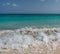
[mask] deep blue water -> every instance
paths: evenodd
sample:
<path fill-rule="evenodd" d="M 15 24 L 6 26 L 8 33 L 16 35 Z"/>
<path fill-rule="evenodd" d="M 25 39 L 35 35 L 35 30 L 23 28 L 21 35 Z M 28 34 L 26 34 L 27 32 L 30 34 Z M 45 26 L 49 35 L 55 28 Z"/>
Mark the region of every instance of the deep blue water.
<path fill-rule="evenodd" d="M 27 27 L 40 27 L 38 28 L 43 27 L 60 27 L 60 15 L 58 14 L 9 14 L 11 15 L 7 14 L 0 14 L 0 29 L 17 29 Z"/>

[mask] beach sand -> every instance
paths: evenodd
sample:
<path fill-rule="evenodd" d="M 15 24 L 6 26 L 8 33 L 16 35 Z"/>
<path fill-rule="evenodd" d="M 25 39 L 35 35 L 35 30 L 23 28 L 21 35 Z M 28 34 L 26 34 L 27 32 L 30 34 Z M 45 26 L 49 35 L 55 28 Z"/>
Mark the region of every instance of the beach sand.
<path fill-rule="evenodd" d="M 0 54 L 60 54 L 60 44 L 59 42 L 56 48 L 57 49 L 53 49 L 52 50 L 51 45 L 47 45 L 51 47 L 47 47 L 47 46 L 43 44 L 35 46 L 33 46 L 29 45 L 28 48 L 25 48 L 21 50 L 8 50 L 10 49 L 0 51 Z"/>

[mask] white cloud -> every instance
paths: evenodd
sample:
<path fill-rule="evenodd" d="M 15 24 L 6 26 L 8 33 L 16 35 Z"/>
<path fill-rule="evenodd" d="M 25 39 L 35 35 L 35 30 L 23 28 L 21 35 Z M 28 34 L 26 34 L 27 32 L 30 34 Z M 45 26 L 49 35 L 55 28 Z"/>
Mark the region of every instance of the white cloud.
<path fill-rule="evenodd" d="M 7 2 L 8 3 L 3 3 L 2 6 L 11 6 L 15 7 L 19 6 L 15 3 L 11 3 Z"/>
<path fill-rule="evenodd" d="M 1 4 L 4 6 L 9 5 L 11 4 L 8 2 L 6 3 Z"/>
<path fill-rule="evenodd" d="M 11 4 L 7 2 L 6 5 L 10 5 Z"/>
<path fill-rule="evenodd" d="M 5 6 L 5 4 L 2 4 L 2 6 Z"/>
<path fill-rule="evenodd" d="M 17 7 L 18 5 L 14 3 L 13 2 L 12 6 Z"/>
<path fill-rule="evenodd" d="M 56 0 L 57 3 L 59 0 Z"/>
<path fill-rule="evenodd" d="M 44 2 L 46 0 L 41 0 L 39 1 Z"/>

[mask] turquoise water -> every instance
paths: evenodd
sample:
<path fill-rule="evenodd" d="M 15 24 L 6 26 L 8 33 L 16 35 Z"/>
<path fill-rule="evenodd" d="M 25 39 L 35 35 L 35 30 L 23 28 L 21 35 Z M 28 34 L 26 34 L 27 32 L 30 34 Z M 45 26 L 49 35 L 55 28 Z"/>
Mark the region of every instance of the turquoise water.
<path fill-rule="evenodd" d="M 0 18 L 0 29 L 17 29 L 27 27 L 40 27 L 38 28 L 43 27 L 60 27 L 60 15 L 56 14 L 51 15 L 53 14 L 24 14 L 26 15 L 22 14 L 18 15 L 19 14 L 15 15 L 17 14 L 13 15 L 12 14 L 10 15 L 5 14 L 4 16 L 4 14 L 2 15 L 1 13 Z"/>

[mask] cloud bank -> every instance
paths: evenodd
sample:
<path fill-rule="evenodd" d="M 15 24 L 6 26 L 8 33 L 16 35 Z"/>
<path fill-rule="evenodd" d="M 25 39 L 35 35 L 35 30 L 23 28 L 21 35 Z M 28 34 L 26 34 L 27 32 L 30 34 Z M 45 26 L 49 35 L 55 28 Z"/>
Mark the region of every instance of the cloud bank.
<path fill-rule="evenodd" d="M 10 6 L 17 7 L 19 5 L 15 3 L 11 3 L 7 2 L 8 3 L 3 3 L 2 6 Z"/>

